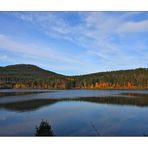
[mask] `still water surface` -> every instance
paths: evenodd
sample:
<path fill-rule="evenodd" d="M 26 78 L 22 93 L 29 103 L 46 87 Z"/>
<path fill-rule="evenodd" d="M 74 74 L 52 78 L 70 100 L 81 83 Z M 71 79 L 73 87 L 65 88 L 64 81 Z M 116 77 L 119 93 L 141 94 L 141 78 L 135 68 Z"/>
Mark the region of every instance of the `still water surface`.
<path fill-rule="evenodd" d="M 42 119 L 48 121 L 53 129 L 54 135 L 59 136 L 98 136 L 98 132 L 102 136 L 139 136 L 148 135 L 148 90 L 22 90 L 10 89 L 8 90 L 0 90 L 0 136 L 34 136 L 35 132 L 35 126 L 39 124 Z"/>

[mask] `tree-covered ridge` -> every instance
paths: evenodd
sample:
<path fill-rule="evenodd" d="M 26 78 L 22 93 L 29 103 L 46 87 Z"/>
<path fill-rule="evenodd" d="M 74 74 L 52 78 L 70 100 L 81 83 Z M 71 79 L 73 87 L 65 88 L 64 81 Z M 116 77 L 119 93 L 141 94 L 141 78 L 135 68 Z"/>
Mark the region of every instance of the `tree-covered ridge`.
<path fill-rule="evenodd" d="M 33 65 L 19 64 L 18 65 L 14 65 L 3 67 L 0 68 L 0 87 L 9 88 L 9 87 L 12 88 L 48 88 L 49 85 L 52 88 L 57 88 L 57 86 L 55 86 L 55 83 L 63 83 L 65 76 L 49 71 L 45 70 Z"/>
<path fill-rule="evenodd" d="M 75 88 L 79 89 L 83 88 L 90 89 L 147 89 L 148 87 L 148 69 L 146 68 L 140 68 L 132 70 L 124 70 L 105 72 L 94 73 L 85 75 L 77 76 L 66 76 L 49 71 L 45 70 L 33 65 L 20 64 L 18 65 L 13 65 L 4 67 L 0 67 L 0 88 L 34 88 L 55 89 L 68 89 Z"/>
<path fill-rule="evenodd" d="M 85 87 L 94 88 L 102 88 L 119 89 L 144 89 L 148 88 L 148 69 L 146 68 L 137 68 L 139 69 L 129 70 L 122 70 L 116 71 L 104 72 L 96 73 L 85 75 L 80 76 L 76 77 L 79 84 L 85 88 Z"/>

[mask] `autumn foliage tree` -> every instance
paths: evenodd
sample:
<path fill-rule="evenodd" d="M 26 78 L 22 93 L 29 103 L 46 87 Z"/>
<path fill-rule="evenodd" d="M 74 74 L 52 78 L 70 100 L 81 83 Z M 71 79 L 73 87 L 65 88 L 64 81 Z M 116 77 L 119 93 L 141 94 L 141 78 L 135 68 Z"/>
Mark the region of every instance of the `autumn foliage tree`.
<path fill-rule="evenodd" d="M 0 67 L 0 88 L 16 88 L 20 89 L 23 88 L 44 89 L 148 89 L 148 69 L 146 68 L 141 68 L 133 70 L 124 70 L 105 72 L 94 73 L 85 75 L 75 76 L 66 76 L 42 69 L 36 66 L 32 65 L 18 64 L 20 65 L 15 65 L 3 67 Z"/>

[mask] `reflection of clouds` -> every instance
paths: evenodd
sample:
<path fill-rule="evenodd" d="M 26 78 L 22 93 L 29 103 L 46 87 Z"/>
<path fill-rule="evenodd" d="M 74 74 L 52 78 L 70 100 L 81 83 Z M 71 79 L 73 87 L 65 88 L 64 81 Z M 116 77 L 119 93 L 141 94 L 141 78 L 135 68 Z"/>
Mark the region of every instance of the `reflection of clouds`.
<path fill-rule="evenodd" d="M 3 115 L 4 116 L 0 116 L 0 120 L 6 120 L 8 118 L 6 117 Z"/>
<path fill-rule="evenodd" d="M 30 131 L 30 128 L 32 132 L 32 123 L 31 125 L 32 121 L 31 123 L 29 122 L 25 122 L 23 125 L 23 122 L 19 123 L 21 122 L 17 123 L 14 123 L 6 126 L 2 126 L 4 127 L 0 129 L 0 134 L 3 135 L 19 135 L 17 136 L 22 135 L 24 134 L 20 134 L 26 131 Z"/>
<path fill-rule="evenodd" d="M 27 136 L 28 135 L 33 136 L 35 132 L 35 126 L 39 124 L 40 123 L 43 118 L 44 120 L 44 116 L 41 115 L 34 112 L 30 113 L 23 113 L 23 116 L 22 113 L 19 113 L 19 115 L 16 115 L 15 119 L 13 118 L 8 118 L 5 125 L 0 126 L 0 135 L 18 135 L 23 136 L 25 132 Z M 51 125 L 51 122 L 50 123 Z"/>
<path fill-rule="evenodd" d="M 67 126 L 67 129 L 75 129 L 76 124 L 78 124 L 77 125 L 79 129 L 79 123 L 81 128 L 83 121 L 83 119 L 86 120 L 87 118 L 82 118 L 82 115 L 86 115 L 84 114 L 90 110 L 87 110 L 88 103 L 74 102 L 61 102 L 49 107 L 45 107 L 37 111 L 28 113 L 17 113 L 15 118 L 13 121 L 12 117 L 10 115 L 7 121 L 6 125 L 1 126 L 0 134 L 7 135 L 22 135 L 27 131 L 32 131 L 32 134 L 34 134 L 34 132 L 35 126 L 39 124 L 42 119 L 44 119 L 48 120 L 51 125 L 53 125 L 53 129 L 55 127 L 59 129 Z M 73 124 L 72 124 L 75 120 L 75 125 Z M 16 123 L 14 120 L 15 120 L 16 118 Z M 70 123 L 70 127 L 69 125 Z"/>
<path fill-rule="evenodd" d="M 4 109 L 0 109 L 0 120 L 6 120 L 11 118 L 16 117 L 16 116 L 18 113 L 8 111 Z"/>
<path fill-rule="evenodd" d="M 102 113 L 101 119 L 99 119 L 95 121 L 95 125 L 102 135 L 129 135 L 133 135 L 136 133 L 141 135 L 144 128 L 143 127 L 148 130 L 148 125 L 147 127 L 148 122 L 147 117 L 144 115 L 147 113 L 147 109 L 145 108 L 146 109 L 141 108 L 143 109 L 133 106 L 135 107 L 131 107 L 123 106 L 124 107 L 118 106 L 114 106 L 113 104 L 112 108 L 110 105 L 106 111 Z"/>
<path fill-rule="evenodd" d="M 63 102 L 59 102 L 49 108 L 49 110 L 51 110 L 55 113 L 51 115 L 55 118 L 53 119 L 57 121 L 64 119 L 70 120 L 68 119 L 72 118 L 72 120 L 75 116 L 75 119 L 80 120 L 84 120 L 88 121 L 86 120 L 90 118 L 94 116 L 92 115 L 98 113 L 99 110 L 100 112 L 100 108 L 98 108 L 102 105 L 99 104 L 86 102 L 72 101 L 65 101 Z"/>
<path fill-rule="evenodd" d="M 119 135 L 123 135 L 137 133 L 141 134 L 144 130 L 148 132 L 148 123 L 147 112 L 148 112 L 147 108 L 139 108 L 135 106 L 128 106 L 101 104 L 87 102 L 73 101 L 67 101 L 59 102 L 50 106 L 44 107 L 32 112 L 26 112 L 20 113 L 12 112 L 4 110 L 0 110 L 0 135 L 34 135 L 36 125 L 39 125 L 42 119 L 47 120 L 52 127 L 55 135 L 72 135 L 76 136 L 77 135 L 82 136 L 92 135 L 96 136 L 95 132 L 92 128 L 90 122 L 92 121 L 99 132 L 102 136 Z"/>
<path fill-rule="evenodd" d="M 75 136 L 97 136 L 95 131 L 94 131 L 90 125 L 86 126 L 85 126 L 78 129 L 77 131 L 73 131 L 70 135 Z"/>

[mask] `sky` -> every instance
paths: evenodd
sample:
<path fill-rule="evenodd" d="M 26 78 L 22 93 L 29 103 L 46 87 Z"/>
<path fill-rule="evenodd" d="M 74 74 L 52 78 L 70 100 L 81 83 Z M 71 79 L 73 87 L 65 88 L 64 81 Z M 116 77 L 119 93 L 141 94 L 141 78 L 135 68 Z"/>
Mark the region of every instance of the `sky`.
<path fill-rule="evenodd" d="M 36 65 L 47 70 L 53 71 L 57 73 L 68 75 L 78 75 L 106 71 L 129 69 L 133 69 L 141 67 L 148 67 L 148 12 L 0 12 L 0 66 L 3 66 L 17 64 L 31 64 Z"/>

